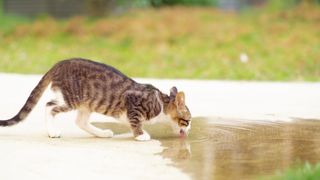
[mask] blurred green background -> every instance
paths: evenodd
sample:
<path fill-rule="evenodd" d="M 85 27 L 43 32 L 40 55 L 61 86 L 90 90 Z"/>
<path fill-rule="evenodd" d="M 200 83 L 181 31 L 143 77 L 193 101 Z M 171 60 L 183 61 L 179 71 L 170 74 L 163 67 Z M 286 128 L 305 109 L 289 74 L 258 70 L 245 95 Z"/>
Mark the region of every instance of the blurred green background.
<path fill-rule="evenodd" d="M 44 73 L 55 63 L 60 60 L 73 57 L 83 57 L 109 64 L 119 69 L 130 76 L 139 77 L 168 78 L 212 79 L 243 80 L 292 81 L 316 81 L 320 79 L 320 0 L 148 0 L 86 0 L 52 1 L 30 0 L 21 1 L 17 0 L 0 0 L 0 71 L 14 73 Z"/>

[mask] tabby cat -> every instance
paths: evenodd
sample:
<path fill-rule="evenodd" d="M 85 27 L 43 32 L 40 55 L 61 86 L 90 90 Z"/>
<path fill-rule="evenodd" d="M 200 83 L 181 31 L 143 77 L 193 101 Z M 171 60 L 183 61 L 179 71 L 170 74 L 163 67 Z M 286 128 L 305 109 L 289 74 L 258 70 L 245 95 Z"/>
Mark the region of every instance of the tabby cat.
<path fill-rule="evenodd" d="M 163 93 L 152 85 L 146 84 L 139 84 L 116 69 L 110 66 L 84 59 L 75 58 L 62 61 L 53 66 L 42 78 L 38 84 L 33 90 L 19 113 L 9 120 L 0 120 L 0 126 L 11 126 L 23 121 L 33 109 L 47 87 L 50 85 L 50 89 L 55 93 L 56 97 L 46 104 L 46 124 L 49 137 L 54 138 L 60 137 L 60 130 L 56 127 L 54 118 L 58 113 L 67 112 L 73 110 L 78 110 L 76 123 L 80 128 L 97 137 L 112 137 L 113 133 L 110 129 L 104 130 L 100 129 L 92 125 L 89 120 L 89 116 L 93 111 L 105 115 L 110 116 L 121 121 L 128 122 L 132 130 L 135 139 L 140 141 L 149 140 L 150 136 L 143 128 L 143 123 L 148 122 L 153 123 L 159 121 L 168 121 L 172 126 L 175 133 L 185 137 L 191 125 L 191 115 L 189 110 L 185 103 L 185 96 L 183 92 L 178 92 L 176 87 L 171 88 L 169 96 Z"/>

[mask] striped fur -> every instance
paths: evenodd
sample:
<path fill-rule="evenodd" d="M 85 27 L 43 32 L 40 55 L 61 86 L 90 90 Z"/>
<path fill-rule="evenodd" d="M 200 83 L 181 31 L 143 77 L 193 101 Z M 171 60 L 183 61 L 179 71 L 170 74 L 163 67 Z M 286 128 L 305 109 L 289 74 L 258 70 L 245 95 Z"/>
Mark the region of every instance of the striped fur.
<path fill-rule="evenodd" d="M 25 119 L 32 110 L 49 84 L 51 84 L 51 89 L 55 92 L 62 94 L 63 103 L 57 99 L 53 99 L 46 104 L 50 111 L 49 115 L 53 118 L 59 113 L 74 110 L 81 110 L 82 114 L 85 112 L 85 117 L 89 117 L 90 113 L 95 112 L 116 118 L 126 117 L 131 127 L 135 137 L 137 137 L 146 133 L 142 128 L 142 123 L 158 116 L 162 112 L 171 117 L 176 126 L 182 129 L 188 126 L 191 119 L 190 113 L 184 103 L 184 98 L 177 103 L 178 97 L 175 87 L 169 96 L 163 93 L 153 86 L 148 84 L 139 84 L 116 69 L 110 66 L 88 60 L 76 58 L 62 61 L 58 63 L 46 73 L 31 93 L 25 104 L 16 116 L 8 120 L 4 120 L 0 121 L 0 126 L 10 126 L 18 123 Z M 81 118 L 78 124 L 83 129 L 94 135 L 104 133 L 91 132 L 94 128 L 90 126 L 87 119 Z M 109 132 L 108 136 L 114 133 Z"/>

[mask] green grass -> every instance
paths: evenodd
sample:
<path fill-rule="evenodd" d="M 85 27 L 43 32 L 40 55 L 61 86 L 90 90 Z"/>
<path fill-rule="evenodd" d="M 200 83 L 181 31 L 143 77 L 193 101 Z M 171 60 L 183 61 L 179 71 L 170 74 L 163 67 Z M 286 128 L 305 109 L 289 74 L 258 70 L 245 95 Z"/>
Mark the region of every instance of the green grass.
<path fill-rule="evenodd" d="M 320 79 L 320 34 L 319 27 L 320 11 L 319 7 L 304 6 L 271 13 L 267 11 L 255 12 L 245 12 L 238 14 L 223 12 L 214 9 L 185 7 L 162 8 L 156 10 L 150 9 L 131 11 L 122 16 L 99 19 L 90 19 L 81 17 L 60 21 L 49 18 L 45 18 L 34 20 L 12 17 L 0 16 L 0 20 L 4 22 L 0 27 L 0 71 L 14 73 L 44 73 L 56 62 L 63 59 L 73 57 L 83 57 L 106 63 L 114 66 L 130 76 L 141 77 L 174 78 L 247 80 L 304 81 L 316 81 Z M 246 63 L 241 62 L 239 57 L 243 53 L 247 54 L 250 60 Z"/>
<path fill-rule="evenodd" d="M 317 164 L 313 166 L 308 163 L 305 163 L 303 166 L 296 168 L 289 169 L 282 173 L 277 173 L 277 174 L 273 176 L 266 177 L 260 178 L 263 180 L 319 180 L 320 178 L 320 163 Z"/>

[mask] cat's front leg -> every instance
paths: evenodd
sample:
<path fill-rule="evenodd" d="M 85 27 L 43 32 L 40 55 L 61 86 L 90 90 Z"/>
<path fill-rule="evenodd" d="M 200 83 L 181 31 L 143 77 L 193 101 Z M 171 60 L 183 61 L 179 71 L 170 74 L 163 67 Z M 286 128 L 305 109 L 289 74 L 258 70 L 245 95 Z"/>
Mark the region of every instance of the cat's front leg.
<path fill-rule="evenodd" d="M 139 120 L 138 124 L 136 120 L 131 120 L 130 123 L 133 134 L 135 138 L 135 140 L 140 141 L 147 141 L 151 139 L 151 138 L 148 132 L 142 129 L 142 125 L 140 121 Z"/>
<path fill-rule="evenodd" d="M 150 135 L 146 131 L 142 129 L 142 123 L 140 118 L 138 114 L 138 113 L 128 111 L 128 117 L 129 121 L 133 134 L 135 138 L 135 140 L 140 141 L 147 141 L 151 139 Z"/>
<path fill-rule="evenodd" d="M 147 141 L 151 139 L 149 134 L 144 130 L 142 129 L 142 125 L 144 110 L 141 103 L 142 103 L 143 99 L 140 91 L 137 92 L 135 91 L 128 93 L 125 98 L 125 102 L 127 110 L 127 117 L 133 133 L 135 140 L 140 141 Z"/>

